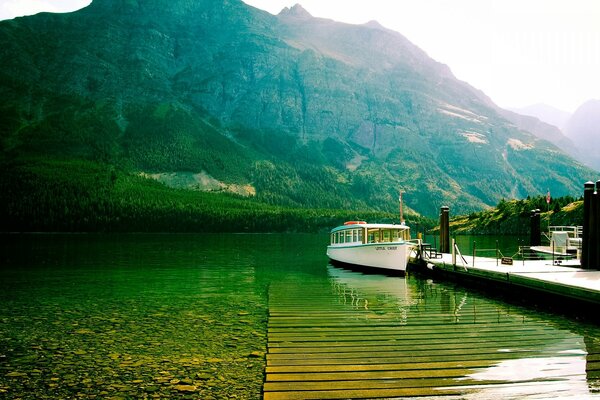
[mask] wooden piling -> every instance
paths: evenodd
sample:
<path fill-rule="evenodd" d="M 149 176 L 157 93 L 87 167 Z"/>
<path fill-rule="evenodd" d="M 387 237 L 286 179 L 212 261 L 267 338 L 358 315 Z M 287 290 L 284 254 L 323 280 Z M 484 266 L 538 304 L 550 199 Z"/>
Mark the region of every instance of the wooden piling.
<path fill-rule="evenodd" d="M 440 212 L 440 252 L 445 253 L 450 253 L 449 223 L 449 207 L 443 205 Z"/>
<path fill-rule="evenodd" d="M 584 184 L 583 217 L 582 247 L 581 254 L 581 267 L 584 269 L 590 269 L 590 264 L 589 250 L 590 248 L 590 237 L 591 223 L 592 202 L 594 195 L 594 182 L 589 181 Z"/>
<path fill-rule="evenodd" d="M 600 180 L 597 180 L 595 186 L 595 192 L 593 196 L 591 217 L 589 222 L 590 224 L 590 232 L 592 236 L 590 242 L 590 246 L 587 254 L 590 255 L 589 263 L 589 268 L 594 269 L 600 269 L 600 198 Z"/>
<path fill-rule="evenodd" d="M 541 217 L 539 209 L 535 209 L 530 211 L 530 246 L 541 246 Z"/>

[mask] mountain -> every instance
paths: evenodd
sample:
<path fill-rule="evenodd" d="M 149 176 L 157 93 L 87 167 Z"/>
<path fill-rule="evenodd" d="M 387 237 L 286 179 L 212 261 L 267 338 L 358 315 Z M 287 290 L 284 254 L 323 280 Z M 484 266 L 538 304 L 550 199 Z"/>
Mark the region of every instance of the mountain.
<path fill-rule="evenodd" d="M 600 171 L 600 100 L 589 100 L 579 107 L 567 122 L 565 129 L 566 134 L 575 144 L 580 150 L 583 159 L 588 165 Z"/>
<path fill-rule="evenodd" d="M 356 26 L 314 17 L 297 5 L 274 16 L 235 0 L 95 0 L 90 6 L 70 14 L 43 14 L 0 22 L 0 96 L 0 160 L 14 183 L 24 174 L 38 178 L 43 168 L 10 170 L 41 159 L 70 167 L 75 159 L 93 163 L 93 170 L 107 168 L 108 197 L 121 180 L 154 179 L 179 189 L 234 193 L 252 202 L 285 207 L 395 210 L 398 190 L 403 190 L 408 205 L 421 214 L 435 216 L 441 205 L 450 205 L 455 213 L 478 210 L 506 198 L 551 192 L 556 196 L 579 193 L 593 172 L 564 154 L 559 148 L 512 124 L 484 94 L 454 77 L 448 67 L 435 61 L 400 34 L 373 22 Z M 20 205 L 5 198 L 12 208 Z"/>
<path fill-rule="evenodd" d="M 568 120 L 571 116 L 571 114 L 567 112 L 546 104 L 539 103 L 537 104 L 519 108 L 510 108 L 509 110 L 517 113 L 523 115 L 535 117 L 539 120 L 563 130 Z"/>
<path fill-rule="evenodd" d="M 585 162 L 577 146 L 556 126 L 548 123 L 535 116 L 526 115 L 508 110 L 498 109 L 499 114 L 501 115 L 520 129 L 530 132 L 539 138 L 550 142 L 567 154 L 580 162 Z"/>

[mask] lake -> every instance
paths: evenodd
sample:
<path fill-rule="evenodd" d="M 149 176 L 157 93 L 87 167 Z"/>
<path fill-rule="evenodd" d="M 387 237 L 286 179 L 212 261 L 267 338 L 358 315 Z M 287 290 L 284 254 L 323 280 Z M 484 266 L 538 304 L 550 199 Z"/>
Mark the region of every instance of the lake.
<path fill-rule="evenodd" d="M 329 266 L 325 253 L 328 234 L 110 235 L 32 235 L 3 235 L 0 258 L 0 398 L 48 399 L 74 398 L 287 398 L 298 390 L 306 396 L 349 396 L 365 384 L 364 396 L 400 393 L 407 395 L 536 398 L 559 394 L 565 397 L 593 396 L 598 390 L 600 334 L 598 325 L 508 303 L 464 287 L 410 275 L 405 278 L 363 274 Z"/>

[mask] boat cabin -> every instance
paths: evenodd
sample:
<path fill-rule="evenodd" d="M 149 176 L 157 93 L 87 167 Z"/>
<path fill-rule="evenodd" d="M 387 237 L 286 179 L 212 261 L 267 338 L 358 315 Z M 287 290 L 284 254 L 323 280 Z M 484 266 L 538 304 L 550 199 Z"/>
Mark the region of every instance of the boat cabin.
<path fill-rule="evenodd" d="M 367 224 L 363 222 L 343 226 L 334 229 L 331 233 L 331 245 L 342 244 L 359 244 L 382 243 L 396 243 L 410 240 L 410 231 L 408 226 L 403 225 L 381 224 Z"/>

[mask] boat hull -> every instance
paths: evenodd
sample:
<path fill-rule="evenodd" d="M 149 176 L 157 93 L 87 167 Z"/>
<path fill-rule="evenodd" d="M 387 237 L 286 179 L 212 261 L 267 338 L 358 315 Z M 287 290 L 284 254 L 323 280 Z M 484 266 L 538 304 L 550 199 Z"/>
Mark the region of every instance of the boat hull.
<path fill-rule="evenodd" d="M 351 245 L 347 246 L 343 245 L 331 245 L 327 247 L 327 255 L 332 262 L 365 268 L 374 269 L 378 269 L 400 273 L 405 273 L 410 252 L 410 245 L 402 241 L 402 243 L 385 243 L 369 244 Z"/>

